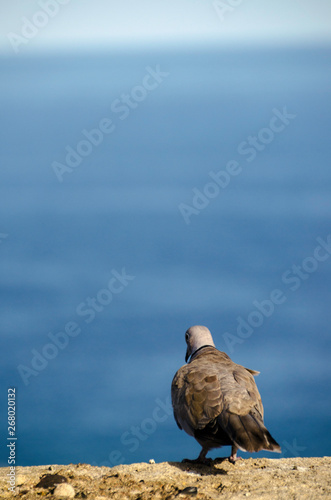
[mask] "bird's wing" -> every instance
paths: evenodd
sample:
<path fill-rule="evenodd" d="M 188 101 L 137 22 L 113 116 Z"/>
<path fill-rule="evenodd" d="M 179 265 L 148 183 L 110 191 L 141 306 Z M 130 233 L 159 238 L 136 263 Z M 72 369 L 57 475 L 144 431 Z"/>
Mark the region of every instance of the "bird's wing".
<path fill-rule="evenodd" d="M 227 355 L 213 348 L 208 352 L 201 353 L 190 363 L 180 368 L 173 379 L 171 392 L 175 419 L 179 427 L 185 430 L 188 434 L 193 435 L 195 430 L 203 428 L 224 410 L 237 415 L 245 415 L 252 411 L 257 412 L 263 419 L 263 408 L 261 398 L 253 377 L 252 372 L 259 373 L 234 363 Z"/>
<path fill-rule="evenodd" d="M 200 363 L 193 362 L 180 368 L 173 379 L 171 392 L 175 419 L 179 427 L 184 430 L 189 434 L 193 436 L 195 430 L 204 428 L 208 423 L 219 415 L 223 408 L 223 401 L 220 383 L 217 373 L 213 373 L 208 370 L 208 364 L 201 359 Z"/>
<path fill-rule="evenodd" d="M 222 389 L 224 401 L 224 408 L 231 413 L 238 415 L 245 415 L 249 413 L 253 410 L 258 412 L 263 419 L 263 407 L 260 394 L 258 390 L 251 370 L 249 370 L 232 362 L 228 366 L 220 368 L 219 373 L 220 381 Z"/>

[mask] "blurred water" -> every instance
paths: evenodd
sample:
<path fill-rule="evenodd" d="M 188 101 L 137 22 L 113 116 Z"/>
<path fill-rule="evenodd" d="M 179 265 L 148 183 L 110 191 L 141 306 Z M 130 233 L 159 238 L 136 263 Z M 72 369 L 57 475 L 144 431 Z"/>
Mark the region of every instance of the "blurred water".
<path fill-rule="evenodd" d="M 304 261 L 312 270 L 294 284 L 292 265 L 300 265 L 330 233 L 331 187 L 330 156 L 331 98 L 330 50 L 309 48 L 299 50 L 162 52 L 99 54 L 14 58 L 1 61 L 0 99 L 2 112 L 0 206 L 4 215 L 1 224 L 1 350 L 3 358 L 1 405 L 5 411 L 7 387 L 17 387 L 18 435 L 18 460 L 21 465 L 80 462 L 114 464 L 119 461 L 176 460 L 197 455 L 200 446 L 177 428 L 169 409 L 170 384 L 175 371 L 184 363 L 184 331 L 193 324 L 204 324 L 211 329 L 217 347 L 228 352 L 234 361 L 262 372 L 257 381 L 264 402 L 266 425 L 283 447 L 284 456 L 330 455 L 330 282 L 331 260 L 324 250 L 324 261 Z M 106 117 L 115 127 L 60 183 L 51 164 L 65 162 L 66 146 L 74 147 Z M 181 203 L 192 206 L 195 188 L 202 192 L 211 179 L 209 172 L 223 170 L 234 159 L 242 171 L 186 223 L 178 207 Z M 236 336 L 239 315 L 244 319 L 256 308 L 252 302 L 267 300 L 274 289 L 281 289 L 284 300 L 242 343 L 227 344 L 225 332 Z M 45 367 L 21 379 L 17 366 L 32 367 L 33 349 L 41 353 L 53 334 L 63 331 L 68 322 L 75 322 L 81 330 Z M 256 149 L 253 161 L 238 151 L 239 145 L 268 126 L 275 110 L 285 109 L 295 117 L 267 143 Z M 88 316 L 77 314 L 77 307 L 106 287 L 114 272 L 123 270 L 133 277 L 110 302 Z M 157 70 L 169 74 L 145 95 L 137 89 L 150 69 Z M 131 100 L 127 117 L 111 108 L 117 98 L 122 102 L 130 92 L 142 100 Z M 6 423 L 1 428 L 2 444 L 6 443 Z M 213 452 L 213 457 L 228 453 L 226 449 Z M 8 463 L 4 452 L 1 465 Z"/>

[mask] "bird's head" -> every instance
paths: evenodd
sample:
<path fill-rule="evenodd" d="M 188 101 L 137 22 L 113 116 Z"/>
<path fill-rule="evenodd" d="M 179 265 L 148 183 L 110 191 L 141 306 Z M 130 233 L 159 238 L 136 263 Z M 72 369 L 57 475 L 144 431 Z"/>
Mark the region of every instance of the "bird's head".
<path fill-rule="evenodd" d="M 187 345 L 187 349 L 185 359 L 186 363 L 190 357 L 199 349 L 205 346 L 211 346 L 215 347 L 211 334 L 208 328 L 204 326 L 196 325 L 191 327 L 186 331 L 185 336 L 185 340 Z"/>

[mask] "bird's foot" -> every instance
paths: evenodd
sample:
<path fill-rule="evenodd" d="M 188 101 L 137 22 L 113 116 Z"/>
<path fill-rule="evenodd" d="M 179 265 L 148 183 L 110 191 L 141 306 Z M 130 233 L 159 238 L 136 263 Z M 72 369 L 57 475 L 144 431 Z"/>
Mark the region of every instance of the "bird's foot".
<path fill-rule="evenodd" d="M 229 462 L 233 464 L 235 464 L 236 461 L 241 459 L 243 457 L 239 457 L 237 456 L 238 446 L 237 447 L 234 443 L 233 445 L 232 443 L 231 454 L 229 458 Z"/>
<path fill-rule="evenodd" d="M 237 461 L 242 459 L 242 457 L 239 457 L 235 454 L 237 453 L 233 454 L 228 458 L 228 459 L 230 463 L 235 464 L 236 462 Z"/>

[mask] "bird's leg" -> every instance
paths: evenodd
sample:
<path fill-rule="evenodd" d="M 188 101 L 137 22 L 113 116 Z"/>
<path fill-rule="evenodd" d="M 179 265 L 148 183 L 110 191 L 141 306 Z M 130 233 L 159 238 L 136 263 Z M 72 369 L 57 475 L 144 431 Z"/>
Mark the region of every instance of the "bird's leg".
<path fill-rule="evenodd" d="M 230 458 L 229 456 L 229 461 L 234 464 L 235 464 L 236 461 L 241 459 L 243 457 L 238 457 L 237 454 L 238 447 L 234 445 L 232 445 L 231 454 Z"/>
<path fill-rule="evenodd" d="M 209 449 L 202 448 L 202 449 L 197 459 L 197 462 L 200 463 L 204 464 L 209 465 L 211 461 L 211 459 L 207 459 L 206 456 L 206 455 L 209 450 Z"/>

